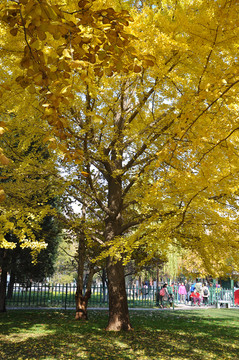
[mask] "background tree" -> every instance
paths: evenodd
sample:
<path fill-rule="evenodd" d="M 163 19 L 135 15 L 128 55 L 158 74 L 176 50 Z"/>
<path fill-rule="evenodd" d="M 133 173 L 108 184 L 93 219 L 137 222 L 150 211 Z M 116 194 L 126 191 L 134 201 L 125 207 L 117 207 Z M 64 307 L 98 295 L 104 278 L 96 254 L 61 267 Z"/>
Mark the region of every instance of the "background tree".
<path fill-rule="evenodd" d="M 91 288 L 94 274 L 100 271 L 102 267 L 102 261 L 91 262 L 99 255 L 100 250 L 97 240 L 97 234 L 100 234 L 100 228 L 103 226 L 97 221 L 90 214 L 86 214 L 86 208 L 84 204 L 78 207 L 77 212 L 75 212 L 72 205 L 76 200 L 73 193 L 70 189 L 72 185 L 70 181 L 70 188 L 68 186 L 68 196 L 63 196 L 64 212 L 65 215 L 63 221 L 66 232 L 67 242 L 74 245 L 75 251 L 74 256 L 74 260 L 76 272 L 76 287 L 77 287 L 75 296 L 76 308 L 76 314 L 75 318 L 78 320 L 87 320 L 87 310 L 88 302 L 91 296 Z M 72 167 L 70 165 L 68 174 L 72 174 Z M 66 170 L 64 176 L 66 179 Z M 100 237 L 104 237 L 102 233 Z"/>
<path fill-rule="evenodd" d="M 46 216 L 43 221 L 41 225 L 41 229 L 38 235 L 37 233 L 35 237 L 39 238 L 43 237 L 48 246 L 38 254 L 36 263 L 32 264 L 32 256 L 29 249 L 21 249 L 19 244 L 15 238 L 16 248 L 9 251 L 9 253 L 11 260 L 9 261 L 10 283 L 12 286 L 15 282 L 23 284 L 31 284 L 31 282 L 44 282 L 47 278 L 52 276 L 54 272 L 54 267 L 58 248 L 60 228 L 58 219 L 53 216 Z M 8 296 L 10 295 L 11 291 L 8 291 Z"/>
<path fill-rule="evenodd" d="M 32 247 L 32 252 L 45 248 L 44 240 L 39 241 L 35 241 L 36 237 L 34 232 L 41 228 L 39 225 L 44 220 L 46 216 L 54 213 L 52 205 L 54 197 L 55 199 L 59 193 L 59 177 L 57 177 L 58 172 L 53 154 L 51 156 L 43 141 L 45 134 L 45 128 L 38 129 L 35 125 L 37 120 L 29 119 L 19 122 L 13 115 L 7 122 L 9 131 L 4 134 L 1 139 L 1 143 L 4 148 L 6 153 L 11 161 L 8 166 L 1 166 L 1 182 L 4 186 L 5 191 L 7 195 L 6 200 L 1 205 L 0 211 L 1 221 L 1 246 L 6 247 L 13 248 L 15 244 L 7 243 L 4 237 L 9 231 L 16 235 L 23 247 Z"/>
<path fill-rule="evenodd" d="M 18 123 L 15 117 L 9 117 L 8 126 L 10 131 L 5 133 L 1 138 L 1 142 L 10 161 L 7 167 L 1 166 L 1 181 L 4 185 L 6 193 L 6 200 L 0 204 L 1 230 L 1 249 L 1 268 L 2 272 L 1 281 L 1 292 L 0 296 L 2 305 L 1 310 L 5 311 L 6 276 L 7 272 L 11 272 L 12 278 L 11 286 L 15 276 L 20 282 L 31 279 L 43 279 L 48 273 L 52 273 L 52 265 L 56 250 L 57 240 L 57 235 L 60 230 L 57 224 L 56 213 L 56 200 L 52 199 L 57 196 L 56 187 L 56 181 L 52 184 L 53 177 L 57 175 L 57 171 L 54 160 L 43 142 L 44 128 L 40 129 L 29 127 L 30 121 Z M 36 268 L 31 263 L 32 261 L 36 262 L 37 256 L 40 250 L 43 250 Z M 19 248 L 23 248 L 23 252 L 19 253 Z M 32 120 L 32 127 L 35 121 Z M 49 246 L 47 250 L 44 249 Z"/>
<path fill-rule="evenodd" d="M 71 283 L 75 282 L 77 274 L 77 268 L 75 260 L 76 246 L 75 241 L 69 241 L 70 235 L 63 230 L 59 241 L 59 245 L 58 249 L 55 263 L 54 268 L 54 272 L 50 279 L 50 282 L 62 284 Z"/>

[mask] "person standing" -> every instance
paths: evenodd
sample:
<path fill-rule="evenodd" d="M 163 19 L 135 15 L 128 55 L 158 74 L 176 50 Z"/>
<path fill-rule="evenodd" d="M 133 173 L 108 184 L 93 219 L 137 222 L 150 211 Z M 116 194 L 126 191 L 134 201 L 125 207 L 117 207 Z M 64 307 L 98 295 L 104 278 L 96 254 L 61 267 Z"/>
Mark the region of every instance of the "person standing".
<path fill-rule="evenodd" d="M 200 294 L 200 300 L 201 302 L 203 298 L 202 291 L 202 281 L 201 283 L 200 279 L 196 279 L 196 281 L 195 288 L 196 292 Z"/>
<path fill-rule="evenodd" d="M 207 287 L 206 283 L 204 283 L 202 289 L 203 304 L 206 306 L 208 305 L 208 299 L 210 294 L 208 286 Z"/>
<path fill-rule="evenodd" d="M 186 295 L 187 293 L 186 288 L 184 284 L 185 283 L 181 283 L 180 287 L 179 285 L 178 293 L 180 296 L 180 303 L 185 303 L 186 299 Z"/>
<path fill-rule="evenodd" d="M 196 281 L 195 288 L 198 293 L 201 294 L 202 290 L 202 281 L 201 283 L 200 279 L 196 279 Z"/>
<path fill-rule="evenodd" d="M 188 282 L 186 279 L 185 281 L 185 286 L 187 293 L 186 298 L 186 302 L 189 303 L 190 299 L 190 298 L 191 290 L 190 292 L 191 286 L 191 282 Z"/>
<path fill-rule="evenodd" d="M 161 304 L 161 308 L 164 308 L 164 303 L 168 301 L 169 296 L 167 287 L 168 285 L 166 282 L 161 289 L 159 295 Z"/>

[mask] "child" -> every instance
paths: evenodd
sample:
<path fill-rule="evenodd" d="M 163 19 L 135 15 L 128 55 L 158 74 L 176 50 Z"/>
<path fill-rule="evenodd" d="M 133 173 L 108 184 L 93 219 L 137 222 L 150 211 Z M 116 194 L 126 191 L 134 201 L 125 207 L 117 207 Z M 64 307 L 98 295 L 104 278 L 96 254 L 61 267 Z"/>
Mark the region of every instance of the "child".
<path fill-rule="evenodd" d="M 173 308 L 173 294 L 169 294 L 168 300 L 171 308 L 172 306 Z"/>

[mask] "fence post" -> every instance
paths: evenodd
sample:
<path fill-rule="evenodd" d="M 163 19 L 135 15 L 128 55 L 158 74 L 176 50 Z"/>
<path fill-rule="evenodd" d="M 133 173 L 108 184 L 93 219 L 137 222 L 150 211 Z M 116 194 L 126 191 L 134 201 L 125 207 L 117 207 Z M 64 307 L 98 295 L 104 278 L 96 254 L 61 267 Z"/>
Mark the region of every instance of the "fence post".
<path fill-rule="evenodd" d="M 67 295 L 68 289 L 68 285 L 66 282 L 66 287 L 65 300 L 65 311 L 67 307 Z"/>
<path fill-rule="evenodd" d="M 30 281 L 29 295 L 29 300 L 28 303 L 30 307 L 31 304 L 31 285 L 32 285 Z"/>

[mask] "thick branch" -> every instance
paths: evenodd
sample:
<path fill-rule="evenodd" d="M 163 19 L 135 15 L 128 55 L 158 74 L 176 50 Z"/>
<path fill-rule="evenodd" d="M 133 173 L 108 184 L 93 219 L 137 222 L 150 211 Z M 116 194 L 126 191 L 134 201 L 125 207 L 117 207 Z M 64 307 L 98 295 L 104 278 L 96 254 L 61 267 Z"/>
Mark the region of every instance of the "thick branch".
<path fill-rule="evenodd" d="M 99 215 L 96 211 L 96 209 L 91 206 L 81 197 L 79 197 L 75 194 L 74 194 L 69 190 L 67 190 L 70 195 L 72 196 L 79 202 L 92 212 L 96 216 L 101 220 L 103 220 L 103 217 Z M 71 184 L 72 188 L 73 187 L 82 194 L 86 195 L 93 200 L 97 202 L 96 198 L 89 193 L 89 190 L 88 192 L 78 188 L 75 184 Z"/>
<path fill-rule="evenodd" d="M 132 167 L 137 159 L 141 156 L 148 147 L 167 130 L 169 129 L 174 122 L 174 120 L 173 120 L 170 122 L 161 129 L 156 133 L 152 132 L 151 136 L 150 134 L 151 140 L 148 136 L 148 142 L 143 144 L 139 150 L 134 155 L 123 168 L 124 170 L 125 171 L 126 171 Z M 163 114 L 154 122 L 149 126 L 155 127 L 156 124 L 160 122 L 163 118 L 167 116 L 169 112 L 166 112 Z M 169 110 L 171 111 L 175 108 L 173 108 Z"/>
<path fill-rule="evenodd" d="M 180 222 L 175 228 L 176 229 L 180 227 L 184 222 L 186 214 L 187 211 L 190 205 L 195 198 L 202 192 L 208 188 L 208 186 L 205 187 L 197 192 L 188 202 L 183 212 L 181 221 Z"/>

